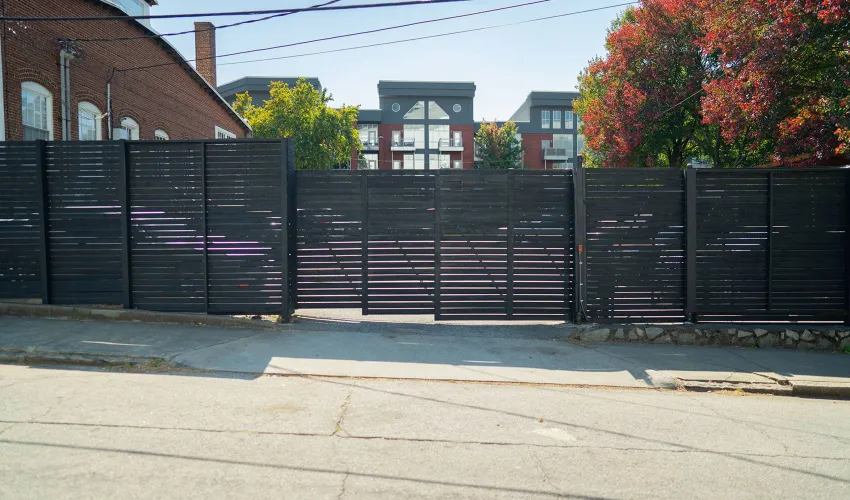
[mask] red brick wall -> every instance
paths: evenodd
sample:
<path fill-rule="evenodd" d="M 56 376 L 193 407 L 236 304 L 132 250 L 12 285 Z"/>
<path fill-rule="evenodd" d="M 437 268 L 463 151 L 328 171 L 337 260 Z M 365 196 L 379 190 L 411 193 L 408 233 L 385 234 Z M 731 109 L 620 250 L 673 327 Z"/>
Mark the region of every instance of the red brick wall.
<path fill-rule="evenodd" d="M 112 82 L 113 116 L 103 120 L 103 138 L 108 139 L 109 129 L 117 127 L 122 117 L 130 117 L 140 124 L 140 139 L 153 139 L 155 129 L 163 129 L 173 139 L 214 138 L 216 125 L 235 133 L 239 138 L 247 136 L 248 130 L 225 106 L 218 98 L 213 96 L 181 66 L 174 64 L 165 67 L 121 73 L 117 71 Z M 59 51 L 58 39 L 135 37 L 148 34 L 134 22 L 122 21 L 67 22 L 62 21 L 9 24 L 3 47 L 4 88 L 6 117 L 6 139 L 22 140 L 21 85 L 23 81 L 33 81 L 47 88 L 53 96 L 53 133 L 56 141 L 62 138 Z M 106 85 L 114 68 L 126 68 L 176 62 L 154 38 L 133 40 L 101 42 L 78 42 L 86 57 L 72 60 L 70 72 L 71 104 L 71 140 L 76 140 L 78 133 L 78 104 L 85 100 L 97 106 L 103 115 L 107 113 Z M 119 12 L 97 0 L 19 0 L 7 3 L 7 16 L 98 16 L 115 15 Z"/>
<path fill-rule="evenodd" d="M 216 44 L 216 35 L 215 26 L 209 22 L 195 22 L 194 25 L 196 31 L 195 35 L 196 53 L 196 67 L 198 71 L 213 87 L 217 86 Z"/>
<path fill-rule="evenodd" d="M 546 140 L 551 141 L 554 136 L 550 133 L 548 134 L 522 134 L 522 144 L 527 147 L 524 158 L 526 167 L 530 169 L 544 169 L 544 164 L 542 154 L 542 141 Z M 547 168 L 552 168 L 550 164 Z"/>
<path fill-rule="evenodd" d="M 464 148 L 463 153 L 452 153 L 452 161 L 458 159 L 462 160 L 464 169 L 474 169 L 474 138 L 476 127 L 475 125 L 451 125 L 451 132 L 459 130 L 462 132 L 462 140 Z"/>
<path fill-rule="evenodd" d="M 392 160 L 399 160 L 403 162 L 404 152 L 394 152 L 391 150 L 392 142 L 392 133 L 397 130 L 402 132 L 403 139 L 403 124 L 379 124 L 378 132 L 379 138 L 379 170 L 392 170 Z"/>

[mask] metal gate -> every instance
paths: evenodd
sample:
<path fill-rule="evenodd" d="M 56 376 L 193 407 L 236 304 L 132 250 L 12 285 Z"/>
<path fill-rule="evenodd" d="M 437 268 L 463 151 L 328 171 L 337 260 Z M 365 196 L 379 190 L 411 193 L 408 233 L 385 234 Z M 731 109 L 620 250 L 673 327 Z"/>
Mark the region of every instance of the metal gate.
<path fill-rule="evenodd" d="M 299 171 L 296 175 L 296 266 L 295 291 L 297 308 L 360 308 L 364 314 L 434 314 L 437 319 L 543 319 L 570 320 L 573 289 L 573 189 L 571 171 L 513 171 L 448 170 L 442 171 Z"/>

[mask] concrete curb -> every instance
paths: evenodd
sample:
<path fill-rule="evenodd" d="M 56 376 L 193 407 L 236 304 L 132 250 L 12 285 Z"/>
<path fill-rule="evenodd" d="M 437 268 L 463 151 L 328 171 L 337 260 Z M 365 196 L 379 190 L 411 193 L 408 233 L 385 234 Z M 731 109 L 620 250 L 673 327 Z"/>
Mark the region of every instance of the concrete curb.
<path fill-rule="evenodd" d="M 37 364 L 68 364 L 90 366 L 101 366 L 105 367 L 129 364 L 133 365 L 149 363 L 156 361 L 166 361 L 162 358 L 134 356 L 96 354 L 37 351 L 28 352 L 24 351 L 4 350 L 0 349 L 0 363 Z"/>
<path fill-rule="evenodd" d="M 280 330 L 283 325 L 262 321 L 224 316 L 214 316 L 202 314 L 172 313 L 164 313 L 136 310 L 114 309 L 101 309 L 86 307 L 10 303 L 0 301 L 0 316 L 32 317 L 39 318 L 96 321 L 108 321 L 137 322 L 184 325 L 258 329 L 271 330 Z"/>
<path fill-rule="evenodd" d="M 812 397 L 838 399 L 850 399 L 850 383 L 839 383 L 807 382 L 791 382 L 792 395 L 802 397 Z"/>

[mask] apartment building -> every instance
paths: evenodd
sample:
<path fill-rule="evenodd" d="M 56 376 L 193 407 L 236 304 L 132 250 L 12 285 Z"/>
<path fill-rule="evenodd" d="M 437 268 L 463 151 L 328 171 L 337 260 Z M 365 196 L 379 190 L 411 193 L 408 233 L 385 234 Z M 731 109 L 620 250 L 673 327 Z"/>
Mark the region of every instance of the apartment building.
<path fill-rule="evenodd" d="M 379 81 L 378 86 L 380 109 L 360 109 L 358 124 L 362 146 L 361 152 L 352 154 L 351 168 L 390 170 L 419 170 L 448 168 L 471 169 L 475 166 L 474 136 L 480 125 L 474 118 L 474 101 L 476 86 L 471 82 L 427 82 Z M 518 125 L 519 137 L 526 148 L 523 167 L 537 169 L 572 168 L 579 153 L 583 148 L 583 140 L 577 132 L 580 124 L 572 108 L 572 101 L 580 95 L 574 92 L 545 92 L 533 91 L 511 117 Z"/>
<path fill-rule="evenodd" d="M 217 89 L 220 95 L 224 98 L 226 102 L 232 105 L 236 102 L 236 95 L 248 92 L 252 99 L 253 104 L 257 106 L 262 106 L 264 102 L 270 99 L 270 87 L 273 82 L 282 82 L 291 87 L 295 86 L 301 77 L 290 77 L 246 76 L 219 86 Z M 317 77 L 302 77 L 317 90 L 322 90 L 321 83 Z"/>

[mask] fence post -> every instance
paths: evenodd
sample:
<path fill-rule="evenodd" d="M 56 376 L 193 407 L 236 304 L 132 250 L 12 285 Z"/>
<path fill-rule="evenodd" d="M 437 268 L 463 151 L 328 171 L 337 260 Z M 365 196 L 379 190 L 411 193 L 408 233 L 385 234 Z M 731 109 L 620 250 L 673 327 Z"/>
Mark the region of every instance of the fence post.
<path fill-rule="evenodd" d="M 586 199 L 585 173 L 583 165 L 583 157 L 579 154 L 574 171 L 573 187 L 575 242 L 574 267 L 574 289 L 573 322 L 578 323 L 586 321 L 585 307 L 586 303 Z"/>
<path fill-rule="evenodd" d="M 686 276 L 686 285 L 687 289 L 686 302 L 686 318 L 692 322 L 697 322 L 696 287 L 697 289 L 697 265 L 696 261 L 697 255 L 697 216 L 696 212 L 697 208 L 696 204 L 697 200 L 697 169 L 690 167 L 686 171 Z"/>
<path fill-rule="evenodd" d="M 291 144 L 289 139 L 281 139 L 281 255 L 282 259 L 281 264 L 282 280 L 281 287 L 281 323 L 289 323 L 293 312 L 291 291 L 293 284 L 292 274 L 291 255 L 292 250 L 290 246 L 294 226 L 290 220 L 294 213 L 294 209 L 292 215 L 290 210 L 293 200 L 294 183 L 295 175 L 290 180 L 291 169 L 294 169 L 294 158 L 290 157 Z"/>
<path fill-rule="evenodd" d="M 203 140 L 200 142 L 201 152 L 201 175 L 202 219 L 203 235 L 202 233 L 203 243 L 203 265 L 204 287 L 204 309 L 205 313 L 209 314 L 209 291 L 210 293 L 209 278 L 208 232 L 207 217 L 208 206 L 207 197 L 207 141 Z"/>
<path fill-rule="evenodd" d="M 768 180 L 769 184 L 768 191 L 768 239 L 767 244 L 768 248 L 767 263 L 767 311 L 772 313 L 773 263 L 773 240 L 774 218 L 774 206 L 773 202 L 774 196 L 774 172 L 768 172 Z"/>
<path fill-rule="evenodd" d="M 845 310 L 846 308 L 845 324 L 850 325 L 850 171 L 845 171 L 845 205 L 846 209 L 845 224 L 845 286 L 846 290 L 845 295 Z"/>
<path fill-rule="evenodd" d="M 39 201 L 40 247 L 40 258 L 41 282 L 42 304 L 51 304 L 51 284 L 50 267 L 49 244 L 49 233 L 48 229 L 49 219 L 48 213 L 49 209 L 49 201 L 46 156 L 46 142 L 43 140 L 35 140 L 36 164 L 36 172 L 40 195 Z"/>
<path fill-rule="evenodd" d="M 441 218 L 440 214 L 441 196 L 441 171 L 437 170 L 434 177 L 435 181 L 434 198 L 434 214 L 435 218 L 434 225 L 434 243 L 435 247 L 434 254 L 434 312 L 435 320 L 440 320 L 441 312 L 441 250 Z"/>
<path fill-rule="evenodd" d="M 132 309 L 131 254 L 130 219 L 130 186 L 129 163 L 129 146 L 127 141 L 122 139 L 118 145 L 120 172 L 120 181 L 119 194 L 121 209 L 122 264 L 123 298 L 123 309 Z"/>
<path fill-rule="evenodd" d="M 513 319 L 514 299 L 514 252 L 515 240 L 514 219 L 513 215 L 515 202 L 515 170 L 511 169 L 508 173 L 507 214 L 507 264 L 506 313 L 508 321 Z"/>
<path fill-rule="evenodd" d="M 359 170 L 355 172 L 360 176 L 361 202 L 361 219 L 362 229 L 361 233 L 362 237 L 361 258 L 361 314 L 366 317 L 369 313 L 368 298 L 368 276 L 369 270 L 368 261 L 369 227 L 368 180 L 367 174 L 369 170 Z"/>

